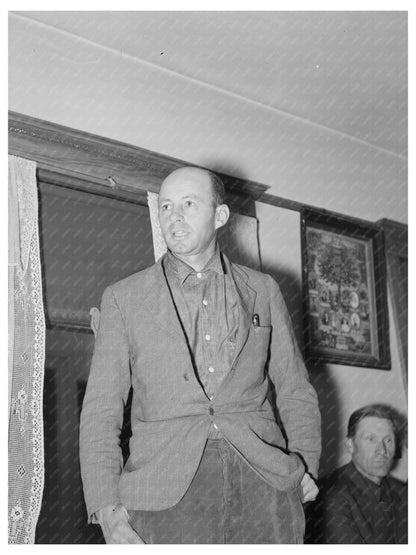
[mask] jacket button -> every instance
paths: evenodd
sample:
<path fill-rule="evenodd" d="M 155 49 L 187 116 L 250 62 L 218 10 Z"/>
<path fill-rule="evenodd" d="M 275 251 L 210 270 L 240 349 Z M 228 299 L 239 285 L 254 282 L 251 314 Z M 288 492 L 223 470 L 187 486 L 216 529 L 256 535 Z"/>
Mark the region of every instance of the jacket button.
<path fill-rule="evenodd" d="M 209 409 L 209 413 L 210 415 L 214 415 L 214 408 L 210 406 Z"/>
<path fill-rule="evenodd" d="M 183 377 L 185 381 L 189 381 L 189 375 L 185 373 L 183 376 Z"/>

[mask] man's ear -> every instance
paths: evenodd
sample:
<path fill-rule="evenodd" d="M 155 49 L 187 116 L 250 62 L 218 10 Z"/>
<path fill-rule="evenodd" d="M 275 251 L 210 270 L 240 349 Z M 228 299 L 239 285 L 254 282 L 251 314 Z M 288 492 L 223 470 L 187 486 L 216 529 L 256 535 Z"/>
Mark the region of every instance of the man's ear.
<path fill-rule="evenodd" d="M 226 224 L 228 220 L 230 215 L 230 211 L 228 206 L 226 204 L 222 204 L 218 206 L 217 205 L 215 212 L 215 229 L 218 229 Z"/>
<path fill-rule="evenodd" d="M 345 445 L 348 453 L 351 455 L 353 454 L 353 442 L 352 438 L 347 437 L 345 441 Z"/>

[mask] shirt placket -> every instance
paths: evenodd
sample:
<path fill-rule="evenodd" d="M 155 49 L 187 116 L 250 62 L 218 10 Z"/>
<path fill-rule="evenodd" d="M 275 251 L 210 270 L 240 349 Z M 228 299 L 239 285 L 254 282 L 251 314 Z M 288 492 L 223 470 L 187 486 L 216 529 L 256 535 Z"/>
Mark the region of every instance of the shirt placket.
<path fill-rule="evenodd" d="M 214 324 L 213 303 L 213 289 L 215 276 L 208 274 L 202 285 L 202 317 L 201 319 L 202 331 L 201 335 L 202 339 L 202 365 L 204 376 L 204 385 L 207 395 L 212 399 L 216 391 L 216 364 L 215 355 L 217 348 L 217 335 Z"/>

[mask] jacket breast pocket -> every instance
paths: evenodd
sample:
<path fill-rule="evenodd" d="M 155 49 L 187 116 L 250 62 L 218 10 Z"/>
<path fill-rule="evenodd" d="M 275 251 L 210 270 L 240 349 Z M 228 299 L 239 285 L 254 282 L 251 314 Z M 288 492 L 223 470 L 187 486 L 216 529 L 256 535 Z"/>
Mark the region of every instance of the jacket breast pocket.
<path fill-rule="evenodd" d="M 254 332 L 259 334 L 263 334 L 268 332 L 270 335 L 271 329 L 272 331 L 272 326 L 259 326 L 261 325 L 255 326 L 253 325 Z"/>
<path fill-rule="evenodd" d="M 259 342 L 263 342 L 264 341 L 269 342 L 270 340 L 272 330 L 272 326 L 252 326 L 252 331 L 251 335 L 254 336 L 255 340 Z"/>
<path fill-rule="evenodd" d="M 250 352 L 256 361 L 262 365 L 266 363 L 268 357 L 271 334 L 272 330 L 272 326 L 252 326 L 250 336 L 249 346 Z"/>

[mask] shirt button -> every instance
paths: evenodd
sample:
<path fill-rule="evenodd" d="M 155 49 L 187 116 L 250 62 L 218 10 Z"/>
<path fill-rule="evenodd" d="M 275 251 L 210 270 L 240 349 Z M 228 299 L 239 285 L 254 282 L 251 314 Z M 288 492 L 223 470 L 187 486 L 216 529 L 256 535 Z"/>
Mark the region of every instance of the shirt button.
<path fill-rule="evenodd" d="M 215 370 L 211 365 L 208 369 L 208 370 L 210 373 L 214 373 L 215 371 Z"/>
<path fill-rule="evenodd" d="M 208 301 L 206 299 L 202 299 L 204 300 L 202 301 L 204 306 L 207 306 L 208 305 Z"/>
<path fill-rule="evenodd" d="M 212 415 L 214 414 L 214 408 L 210 406 L 209 409 L 209 414 Z"/>
<path fill-rule="evenodd" d="M 202 273 L 198 272 L 196 275 L 196 277 L 200 279 L 202 277 Z"/>
<path fill-rule="evenodd" d="M 218 427 L 214 422 L 213 427 L 216 429 L 214 430 L 218 430 Z"/>
<path fill-rule="evenodd" d="M 206 340 L 209 341 L 211 340 L 211 336 L 208 334 L 206 334 L 205 337 Z"/>

